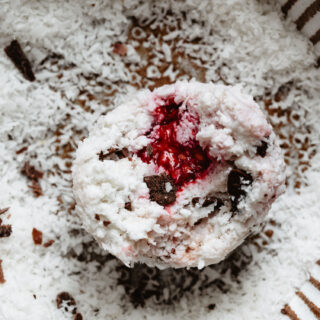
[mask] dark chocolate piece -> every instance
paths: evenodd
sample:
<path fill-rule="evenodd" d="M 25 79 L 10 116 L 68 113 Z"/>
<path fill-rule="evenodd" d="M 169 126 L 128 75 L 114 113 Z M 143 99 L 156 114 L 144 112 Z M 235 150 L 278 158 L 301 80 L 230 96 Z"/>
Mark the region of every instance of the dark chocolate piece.
<path fill-rule="evenodd" d="M 244 191 L 242 187 L 250 185 L 253 181 L 253 179 L 251 175 L 242 170 L 235 168 L 230 171 L 230 172 L 228 176 L 227 185 L 227 189 L 229 194 L 234 197 L 232 200 L 232 206 L 233 210 L 237 210 L 237 205 L 241 196 L 245 196 L 246 194 L 245 189 Z"/>
<path fill-rule="evenodd" d="M 265 157 L 267 152 L 268 147 L 268 143 L 264 141 L 261 141 L 261 145 L 257 147 L 256 152 L 256 154 L 262 157 Z"/>
<path fill-rule="evenodd" d="M 132 204 L 129 200 L 129 202 L 126 202 L 125 205 L 125 209 L 129 211 L 132 211 Z"/>
<path fill-rule="evenodd" d="M 147 185 L 149 189 L 150 196 L 150 200 L 156 202 L 161 205 L 165 206 L 174 203 L 176 199 L 176 193 L 177 189 L 173 182 L 173 181 L 169 175 L 165 174 L 160 174 L 162 175 L 156 175 L 144 177 L 144 181 Z M 171 187 L 171 190 L 169 191 L 166 190 L 166 184 L 169 183 Z"/>
<path fill-rule="evenodd" d="M 30 61 L 28 59 L 22 50 L 21 46 L 17 40 L 13 40 L 4 50 L 7 55 L 24 77 L 26 79 L 30 81 L 34 81 L 35 79 L 34 73 L 33 73 Z"/>
<path fill-rule="evenodd" d="M 12 231 L 12 226 L 10 225 L 0 225 L 0 238 L 10 237 L 9 236 L 11 235 Z"/>

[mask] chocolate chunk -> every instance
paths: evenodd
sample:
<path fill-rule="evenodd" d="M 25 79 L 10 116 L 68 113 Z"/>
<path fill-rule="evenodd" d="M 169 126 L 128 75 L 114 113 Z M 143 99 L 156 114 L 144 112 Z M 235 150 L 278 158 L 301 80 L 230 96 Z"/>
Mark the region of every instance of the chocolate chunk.
<path fill-rule="evenodd" d="M 173 182 L 173 181 L 169 175 L 165 174 L 160 174 L 162 175 L 156 175 L 144 177 L 144 181 L 147 185 L 149 189 L 150 196 L 150 200 L 156 202 L 161 205 L 165 206 L 175 202 L 176 198 L 176 191 L 177 189 Z M 167 191 L 166 185 L 169 184 L 170 186 L 170 191 Z"/>
<path fill-rule="evenodd" d="M 35 79 L 34 73 L 33 73 L 30 61 L 28 59 L 22 50 L 21 46 L 17 40 L 13 40 L 4 50 L 7 55 L 11 60 L 19 71 L 21 72 L 25 79 L 29 80 L 30 81 L 34 81 Z"/>
<path fill-rule="evenodd" d="M 129 211 L 132 211 L 132 204 L 129 200 L 129 202 L 126 202 L 125 205 L 125 209 Z"/>
<path fill-rule="evenodd" d="M 21 171 L 22 174 L 26 175 L 29 179 L 34 180 L 40 179 L 42 178 L 44 174 L 43 172 L 36 169 L 35 168 L 35 167 L 30 165 L 29 162 L 25 162 L 25 163 Z"/>
<path fill-rule="evenodd" d="M 99 158 L 100 161 L 109 160 L 117 160 L 122 159 L 129 156 L 129 152 L 127 148 L 123 148 L 122 150 L 114 149 L 116 148 L 112 148 L 107 151 L 109 152 L 105 154 L 103 151 L 101 151 L 97 154 Z"/>
<path fill-rule="evenodd" d="M 10 237 L 9 236 L 11 235 L 12 231 L 12 226 L 10 225 L 0 225 L 0 238 Z"/>
<path fill-rule="evenodd" d="M 76 303 L 73 297 L 67 292 L 62 292 L 58 294 L 56 298 L 57 308 L 61 308 L 64 301 L 65 303 L 66 301 L 66 305 L 69 306 L 75 306 L 76 304 Z"/>
<path fill-rule="evenodd" d="M 6 283 L 5 282 L 5 280 L 2 267 L 2 261 L 0 258 L 0 284 Z"/>
<path fill-rule="evenodd" d="M 35 245 L 41 245 L 42 243 L 42 232 L 39 230 L 35 228 L 33 228 L 32 233 L 32 237 Z"/>
<path fill-rule="evenodd" d="M 244 186 L 247 186 L 251 184 L 253 180 L 251 175 L 242 170 L 235 168 L 230 171 L 230 172 L 228 176 L 227 185 L 227 189 L 229 194 L 235 198 L 233 199 L 232 200 L 232 206 L 233 210 L 236 210 L 240 197 L 246 195 L 246 193 L 243 189 Z"/>
<path fill-rule="evenodd" d="M 256 152 L 256 154 L 262 157 L 265 157 L 268 147 L 268 146 L 267 142 L 263 141 L 261 141 L 261 145 L 257 147 Z"/>

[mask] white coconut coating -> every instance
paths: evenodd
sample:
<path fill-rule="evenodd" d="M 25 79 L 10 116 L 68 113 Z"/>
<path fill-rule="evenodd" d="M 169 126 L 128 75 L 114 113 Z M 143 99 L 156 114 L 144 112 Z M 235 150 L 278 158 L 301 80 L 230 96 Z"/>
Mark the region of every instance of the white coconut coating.
<path fill-rule="evenodd" d="M 235 87 L 195 82 L 179 82 L 161 87 L 151 92 L 147 90 L 141 92 L 100 119 L 88 137 L 79 146 L 73 168 L 73 180 L 77 209 L 86 230 L 93 235 L 101 246 L 130 266 L 137 262 L 141 262 L 161 268 L 172 267 L 196 267 L 201 268 L 207 265 L 220 262 L 250 234 L 258 229 L 274 200 L 284 192 L 285 171 L 283 158 L 274 134 L 263 113 L 251 97 L 240 92 L 239 88 Z M 173 99 L 176 104 L 189 111 L 182 118 L 176 132 L 177 139 L 181 145 L 187 145 L 191 134 L 196 126 L 197 132 L 195 139 L 214 161 L 213 169 L 204 175 L 178 188 L 175 201 L 169 205 L 161 205 L 150 198 L 150 191 L 145 181 L 145 177 L 162 174 L 166 171 L 152 162 L 146 164 L 136 153 L 147 146 L 154 137 L 146 134 L 153 127 L 155 109 L 164 104 L 165 99 Z M 242 185 L 241 194 L 237 199 L 228 190 L 228 178 L 232 169 L 250 176 L 250 182 L 240 177 Z M 191 121 L 187 114 L 196 114 L 199 119 L 198 123 Z M 166 183 L 165 188 L 168 193 L 172 188 L 171 183 Z M 256 150 L 265 144 L 265 152 Z M 210 197 L 211 201 L 204 202 Z"/>

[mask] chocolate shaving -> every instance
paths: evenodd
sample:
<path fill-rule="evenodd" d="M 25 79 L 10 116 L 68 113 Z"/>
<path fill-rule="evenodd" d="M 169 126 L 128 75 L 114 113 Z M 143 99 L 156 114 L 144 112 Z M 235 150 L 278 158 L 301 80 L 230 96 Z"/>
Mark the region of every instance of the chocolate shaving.
<path fill-rule="evenodd" d="M 42 178 L 44 174 L 43 172 L 36 169 L 35 168 L 35 167 L 30 165 L 29 162 L 25 162 L 25 163 L 21 171 L 22 174 L 28 176 L 26 177 L 32 180 L 42 179 L 40 178 Z"/>
<path fill-rule="evenodd" d="M 11 235 L 12 231 L 12 226 L 10 225 L 0 225 L 0 238 L 10 237 L 9 236 Z"/>
<path fill-rule="evenodd" d="M 0 282 L 1 284 L 5 283 L 4 273 L 3 272 L 2 265 L 2 261 L 0 258 Z"/>
<path fill-rule="evenodd" d="M 265 157 L 267 152 L 268 146 L 267 142 L 263 141 L 261 141 L 261 145 L 257 147 L 256 152 L 256 154 L 262 157 Z"/>
<path fill-rule="evenodd" d="M 125 205 L 125 209 L 129 211 L 132 211 L 132 204 L 129 200 L 129 202 L 126 202 Z"/>
<path fill-rule="evenodd" d="M 63 306 L 63 302 L 65 302 L 68 307 L 77 305 L 73 297 L 67 292 L 62 292 L 58 294 L 56 298 L 57 307 L 58 309 L 62 307 Z M 68 308 L 65 308 L 65 311 L 68 311 Z"/>
<path fill-rule="evenodd" d="M 5 47 L 4 51 L 17 68 L 22 74 L 24 78 L 30 81 L 34 81 L 35 79 L 34 73 L 33 73 L 30 61 L 28 59 L 24 53 L 18 41 L 17 40 L 13 40 L 10 44 L 9 46 Z"/>
<path fill-rule="evenodd" d="M 43 244 L 43 247 L 47 248 L 51 246 L 51 245 L 56 241 L 52 239 L 50 240 L 49 240 Z"/>
<path fill-rule="evenodd" d="M 29 147 L 25 146 L 20 149 L 16 151 L 16 154 L 20 154 L 26 151 L 28 148 Z"/>
<path fill-rule="evenodd" d="M 38 181 L 37 180 L 33 180 L 32 183 L 32 185 L 28 185 L 28 187 L 32 189 L 33 193 L 36 198 L 43 195 L 43 192 L 41 187 Z"/>
<path fill-rule="evenodd" d="M 10 209 L 8 206 L 7 208 L 1 209 L 0 210 L 0 215 L 5 213 Z"/>
<path fill-rule="evenodd" d="M 242 170 L 235 168 L 230 171 L 230 172 L 228 176 L 227 185 L 227 189 L 229 194 L 233 197 L 232 202 L 232 206 L 233 210 L 237 210 L 237 205 L 241 197 L 246 195 L 246 193 L 244 189 L 243 191 L 243 187 L 252 184 L 253 179 L 251 175 Z"/>
<path fill-rule="evenodd" d="M 33 228 L 32 233 L 32 237 L 35 245 L 41 245 L 42 243 L 42 232 L 39 230 L 35 228 Z"/>
<path fill-rule="evenodd" d="M 119 160 L 129 156 L 129 152 L 127 148 L 124 148 L 121 150 L 113 148 L 112 148 L 107 151 L 109 152 L 105 154 L 103 151 L 101 151 L 97 154 L 99 158 L 100 161 L 109 160 Z"/>
<path fill-rule="evenodd" d="M 103 221 L 103 225 L 107 227 L 110 223 L 111 225 L 111 222 L 109 221 Z"/>
<path fill-rule="evenodd" d="M 169 175 L 165 174 L 160 174 L 162 175 L 155 175 L 144 177 L 144 181 L 149 189 L 150 196 L 150 200 L 156 202 L 161 205 L 165 206 L 175 202 L 176 198 L 176 193 L 177 189 L 173 181 Z M 172 189 L 168 192 L 166 189 L 166 184 L 169 183 Z"/>

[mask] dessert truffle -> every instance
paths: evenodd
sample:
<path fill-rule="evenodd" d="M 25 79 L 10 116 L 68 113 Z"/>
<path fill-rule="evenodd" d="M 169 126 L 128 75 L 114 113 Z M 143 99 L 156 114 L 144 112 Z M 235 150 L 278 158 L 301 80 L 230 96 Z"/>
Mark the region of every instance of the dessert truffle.
<path fill-rule="evenodd" d="M 249 235 L 258 230 L 275 199 L 284 192 L 285 170 L 283 158 L 274 133 L 261 110 L 251 97 L 242 93 L 238 87 L 192 82 L 178 82 L 171 85 L 166 85 L 151 91 L 142 91 L 106 115 L 101 117 L 87 139 L 80 143 L 73 168 L 73 179 L 77 210 L 87 231 L 92 234 L 102 247 L 130 266 L 137 262 L 161 268 L 201 267 L 220 262 Z"/>

